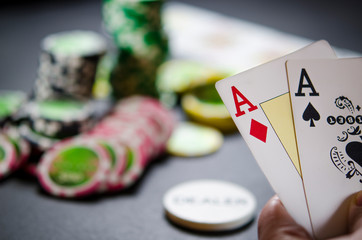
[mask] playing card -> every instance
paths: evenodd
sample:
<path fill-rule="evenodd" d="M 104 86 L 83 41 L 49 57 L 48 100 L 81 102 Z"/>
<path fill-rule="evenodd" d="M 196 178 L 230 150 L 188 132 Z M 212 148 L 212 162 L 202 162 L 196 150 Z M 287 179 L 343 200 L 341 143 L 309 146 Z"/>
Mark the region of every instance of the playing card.
<path fill-rule="evenodd" d="M 217 82 L 216 87 L 222 99 L 240 132 L 245 140 L 259 165 L 275 191 L 279 196 L 287 210 L 296 221 L 303 226 L 311 233 L 311 228 L 307 206 L 306 204 L 295 140 L 288 90 L 287 78 L 285 68 L 285 61 L 289 59 L 318 58 L 335 58 L 335 55 L 329 44 L 325 41 L 319 41 L 302 49 L 283 57 Z"/>
<path fill-rule="evenodd" d="M 346 232 L 349 196 L 362 189 L 362 136 L 361 132 L 362 122 L 362 97 L 361 93 L 362 87 L 362 58 L 355 59 L 335 59 L 291 60 L 287 62 L 288 78 L 297 143 L 306 196 L 311 218 L 312 226 L 316 238 L 323 239 L 336 236 Z"/>

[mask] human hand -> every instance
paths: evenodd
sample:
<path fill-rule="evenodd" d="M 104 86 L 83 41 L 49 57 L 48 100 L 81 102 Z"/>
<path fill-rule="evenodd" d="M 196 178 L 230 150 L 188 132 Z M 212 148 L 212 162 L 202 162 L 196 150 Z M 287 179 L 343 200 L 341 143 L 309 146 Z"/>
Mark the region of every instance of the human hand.
<path fill-rule="evenodd" d="M 294 220 L 288 213 L 280 200 L 277 196 L 273 196 L 265 205 L 259 217 L 258 226 L 258 232 L 259 240 L 283 240 L 287 239 L 292 240 L 306 240 L 313 239 L 303 227 L 297 224 Z M 348 222 L 349 229 L 348 230 L 348 234 L 334 238 L 333 240 L 362 240 L 362 190 L 359 193 L 355 194 L 351 201 L 349 209 Z"/>

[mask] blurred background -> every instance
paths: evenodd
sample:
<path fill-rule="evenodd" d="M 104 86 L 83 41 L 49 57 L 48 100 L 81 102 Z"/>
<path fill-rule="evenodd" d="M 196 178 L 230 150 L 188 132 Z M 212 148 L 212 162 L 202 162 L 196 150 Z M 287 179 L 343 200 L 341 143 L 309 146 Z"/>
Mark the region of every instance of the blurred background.
<path fill-rule="evenodd" d="M 27 1 L 3 1 L 0 9 L 1 51 L 0 65 L 2 74 L 1 83 L 8 88 L 15 89 L 20 88 L 29 89 L 36 74 L 38 57 L 40 49 L 40 41 L 48 34 L 66 30 L 77 29 L 91 30 L 102 33 L 101 1 L 93 0 L 81 0 L 69 1 L 65 0 L 45 1 Z M 317 1 L 309 0 L 305 1 L 291 0 L 264 1 L 238 0 L 211 1 L 203 0 L 196 1 L 186 0 L 174 1 L 170 0 L 167 3 L 183 3 L 209 10 L 231 17 L 262 25 L 290 34 L 305 38 L 312 41 L 322 39 L 326 39 L 331 45 L 341 48 L 345 48 L 362 53 L 362 24 L 360 11 L 362 3 L 356 0 L 344 1 L 333 0 L 329 1 Z M 17 85 L 20 80 L 22 82 L 21 86 Z M 21 70 L 17 69 L 21 65 Z"/>
<path fill-rule="evenodd" d="M 167 154 L 151 164 L 139 181 L 131 188 L 124 192 L 103 198 L 93 198 L 89 200 L 71 201 L 50 197 L 41 190 L 35 180 L 16 175 L 0 182 L 0 239 L 101 239 L 257 239 L 257 223 L 256 218 L 246 226 L 231 232 L 221 233 L 202 233 L 177 227 L 165 218 L 162 203 L 163 194 L 174 185 L 192 179 L 207 178 L 227 180 L 244 186 L 256 196 L 258 203 L 256 216 L 266 202 L 274 193 L 239 134 L 233 129 L 218 129 L 226 132 L 223 143 L 214 154 L 192 157 Z M 209 67 L 205 68 L 196 66 L 198 73 L 212 83 L 221 78 L 240 72 L 296 50 L 312 42 L 322 39 L 327 40 L 334 48 L 339 57 L 361 57 L 362 49 L 362 2 L 355 0 L 340 1 L 286 0 L 267 1 L 243 0 L 167 0 L 162 11 L 163 28 L 168 38 L 168 55 L 166 60 L 179 59 L 188 62 L 197 62 Z M 38 72 L 42 40 L 50 34 L 73 30 L 89 30 L 98 33 L 106 39 L 108 50 L 112 52 L 117 48 L 114 37 L 106 29 L 102 12 L 103 1 L 97 0 L 39 0 L 35 1 L 1 0 L 0 7 L 0 89 L 13 90 L 21 90 L 29 93 L 33 91 Z M 170 104 L 172 114 L 180 121 L 192 117 L 192 109 L 185 115 L 186 108 L 177 99 Z M 172 86 L 169 81 L 183 65 L 176 65 L 168 74 L 161 86 Z M 184 89 L 173 90 L 180 96 L 185 94 Z M 209 95 L 208 100 L 212 102 L 215 96 L 205 90 Z M 110 91 L 101 87 L 101 96 Z M 187 64 L 186 69 L 191 70 Z"/>

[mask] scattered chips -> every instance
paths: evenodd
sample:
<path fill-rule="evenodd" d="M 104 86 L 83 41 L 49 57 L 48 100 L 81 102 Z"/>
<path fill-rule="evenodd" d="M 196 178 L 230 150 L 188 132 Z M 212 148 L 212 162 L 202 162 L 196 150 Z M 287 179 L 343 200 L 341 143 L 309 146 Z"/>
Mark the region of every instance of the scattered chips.
<path fill-rule="evenodd" d="M 222 146 L 223 140 L 223 136 L 221 132 L 214 128 L 201 125 L 189 122 L 182 122 L 177 125 L 173 133 L 167 143 L 167 151 L 171 154 L 176 156 L 189 157 L 198 157 L 210 154 L 216 151 Z"/>
<path fill-rule="evenodd" d="M 150 161 L 163 152 L 174 127 L 174 120 L 172 114 L 157 100 L 149 97 L 139 96 L 133 96 L 117 103 L 111 112 L 98 122 L 92 129 L 72 138 L 68 138 L 56 143 L 41 157 L 38 169 L 39 180 L 43 188 L 51 194 L 61 197 L 83 197 L 100 192 L 111 191 L 119 191 L 132 185 L 137 181 Z M 100 166 L 102 163 L 108 169 L 103 170 L 97 175 L 97 170 L 94 166 Z M 88 156 L 86 160 L 81 157 Z"/>
<path fill-rule="evenodd" d="M 254 218 L 256 210 L 256 200 L 253 194 L 246 189 L 233 183 L 219 180 L 206 180 L 195 180 L 179 184 L 167 191 L 164 196 L 163 201 L 164 208 L 167 216 L 171 221 L 183 227 L 195 230 L 204 231 L 224 231 L 236 229 L 248 223 Z"/>

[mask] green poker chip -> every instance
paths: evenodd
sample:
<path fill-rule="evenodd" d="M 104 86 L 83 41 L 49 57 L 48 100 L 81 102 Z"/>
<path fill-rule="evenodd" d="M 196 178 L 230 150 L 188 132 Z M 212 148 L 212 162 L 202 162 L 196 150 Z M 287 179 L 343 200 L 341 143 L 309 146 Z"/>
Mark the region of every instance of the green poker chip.
<path fill-rule="evenodd" d="M 49 175 L 52 181 L 61 186 L 72 187 L 79 186 L 89 181 L 94 175 L 99 164 L 99 160 L 96 153 L 92 150 L 88 148 L 81 146 L 75 146 L 64 150 L 58 154 L 50 166 Z"/>
<path fill-rule="evenodd" d="M 214 128 L 201 125 L 189 122 L 182 122 L 176 127 L 167 143 L 167 149 L 168 153 L 176 156 L 187 157 L 198 157 L 210 154 L 218 150 L 222 146 L 223 142 L 223 136 L 221 132 Z"/>
<path fill-rule="evenodd" d="M 70 198 L 75 197 L 84 197 L 96 193 L 103 182 L 105 181 L 107 172 L 109 172 L 111 165 L 110 157 L 105 149 L 94 139 L 78 139 L 77 138 L 67 141 L 61 142 L 45 153 L 40 160 L 38 167 L 38 179 L 43 188 L 50 193 L 57 196 Z"/>

